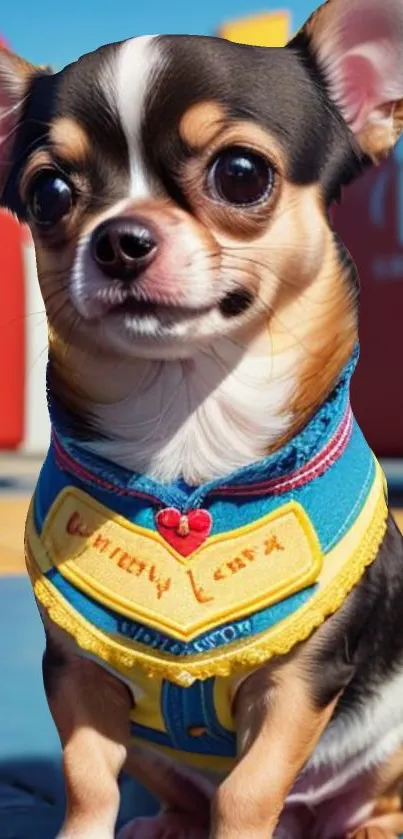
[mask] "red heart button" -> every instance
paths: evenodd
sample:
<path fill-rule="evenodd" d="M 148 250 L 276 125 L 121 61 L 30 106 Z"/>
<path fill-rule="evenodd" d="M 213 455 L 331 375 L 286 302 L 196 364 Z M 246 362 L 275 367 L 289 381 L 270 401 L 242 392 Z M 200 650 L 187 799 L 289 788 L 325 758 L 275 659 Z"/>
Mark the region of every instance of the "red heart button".
<path fill-rule="evenodd" d="M 206 510 L 191 510 L 188 514 L 183 514 L 176 508 L 170 507 L 159 511 L 156 516 L 156 523 L 157 529 L 161 536 L 180 554 L 185 557 L 189 556 L 203 544 L 209 535 L 212 527 L 212 518 L 210 513 Z"/>

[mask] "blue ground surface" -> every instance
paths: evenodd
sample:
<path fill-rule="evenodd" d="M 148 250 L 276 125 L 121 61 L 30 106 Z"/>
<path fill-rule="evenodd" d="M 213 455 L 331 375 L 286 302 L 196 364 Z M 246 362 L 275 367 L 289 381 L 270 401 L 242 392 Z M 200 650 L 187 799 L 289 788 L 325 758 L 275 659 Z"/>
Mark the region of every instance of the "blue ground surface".
<path fill-rule="evenodd" d="M 29 581 L 22 577 L 2 577 L 0 581 L 0 658 L 1 670 L 0 693 L 0 839 L 54 839 L 63 816 L 64 806 L 64 795 L 60 764 L 60 748 L 57 734 L 47 707 L 42 684 L 41 659 L 44 646 L 44 635 Z M 154 806 L 151 798 L 128 778 L 122 778 L 122 805 L 119 823 L 123 823 L 134 815 L 153 813 Z"/>

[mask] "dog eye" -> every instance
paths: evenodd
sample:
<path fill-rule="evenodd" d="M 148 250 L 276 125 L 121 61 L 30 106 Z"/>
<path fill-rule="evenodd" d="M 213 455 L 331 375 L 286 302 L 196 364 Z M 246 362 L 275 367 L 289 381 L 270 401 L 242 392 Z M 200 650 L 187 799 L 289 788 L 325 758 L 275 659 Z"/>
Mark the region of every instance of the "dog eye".
<path fill-rule="evenodd" d="M 68 182 L 56 174 L 49 172 L 43 172 L 34 179 L 29 192 L 28 205 L 31 216 L 39 226 L 50 228 L 54 226 L 62 220 L 71 211 L 73 204 L 73 192 L 71 187 Z"/>
<path fill-rule="evenodd" d="M 208 187 L 214 198 L 239 207 L 256 205 L 267 199 L 273 189 L 274 181 L 274 170 L 267 160 L 259 154 L 240 147 L 233 147 L 220 153 L 211 166 L 208 176 Z"/>

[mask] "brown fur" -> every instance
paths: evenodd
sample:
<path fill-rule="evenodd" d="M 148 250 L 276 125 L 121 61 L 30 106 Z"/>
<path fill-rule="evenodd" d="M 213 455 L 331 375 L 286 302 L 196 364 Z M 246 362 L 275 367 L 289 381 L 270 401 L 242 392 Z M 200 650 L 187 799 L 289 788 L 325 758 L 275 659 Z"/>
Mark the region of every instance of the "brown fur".
<path fill-rule="evenodd" d="M 49 624 L 47 631 L 47 649 L 44 660 L 44 678 L 49 706 L 60 736 L 63 752 L 63 765 L 66 782 L 68 803 L 66 817 L 68 836 L 78 837 L 98 827 L 100 837 L 107 828 L 112 831 L 116 820 L 119 803 L 117 777 L 125 762 L 129 743 L 128 715 L 130 707 L 130 699 L 125 687 L 91 662 L 79 658 L 71 653 L 60 631 Z"/>
<path fill-rule="evenodd" d="M 223 123 L 225 119 L 225 111 L 218 102 L 212 101 L 210 102 L 202 102 L 192 106 L 183 116 L 179 125 L 179 132 L 184 142 L 192 149 L 202 149 L 211 143 L 222 129 Z"/>
<path fill-rule="evenodd" d="M 68 162 L 75 163 L 82 163 L 90 155 L 91 149 L 91 141 L 84 128 L 71 118 L 63 117 L 57 120 L 52 126 L 50 134 L 50 139 L 58 156 L 65 158 Z"/>

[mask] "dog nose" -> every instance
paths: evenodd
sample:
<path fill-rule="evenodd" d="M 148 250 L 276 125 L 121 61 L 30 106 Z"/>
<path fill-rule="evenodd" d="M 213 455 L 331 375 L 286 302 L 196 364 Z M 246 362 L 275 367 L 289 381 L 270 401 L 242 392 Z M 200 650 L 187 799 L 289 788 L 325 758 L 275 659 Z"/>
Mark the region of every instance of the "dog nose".
<path fill-rule="evenodd" d="M 137 278 L 155 258 L 157 247 L 156 238 L 148 227 L 142 221 L 125 217 L 112 219 L 101 223 L 92 235 L 92 254 L 95 262 L 104 275 L 109 278 L 130 281 Z"/>

